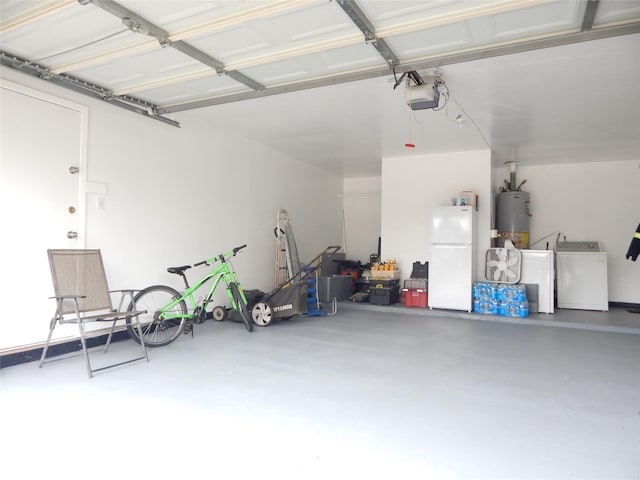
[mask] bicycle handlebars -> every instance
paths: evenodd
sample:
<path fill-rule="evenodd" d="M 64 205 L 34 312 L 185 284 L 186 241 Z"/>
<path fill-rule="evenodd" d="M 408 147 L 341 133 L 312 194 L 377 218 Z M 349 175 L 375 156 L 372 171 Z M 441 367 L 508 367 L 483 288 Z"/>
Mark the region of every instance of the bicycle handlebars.
<path fill-rule="evenodd" d="M 201 261 L 194 264 L 194 267 L 202 265 L 209 265 L 217 261 L 221 261 L 230 256 L 234 256 L 241 250 L 248 246 L 246 244 L 233 248 L 231 251 L 220 254 L 217 256 L 210 259 Z"/>
<path fill-rule="evenodd" d="M 247 246 L 247 244 L 244 244 L 244 245 L 237 247 L 236 247 L 232 250 L 234 255 L 241 250 Z"/>

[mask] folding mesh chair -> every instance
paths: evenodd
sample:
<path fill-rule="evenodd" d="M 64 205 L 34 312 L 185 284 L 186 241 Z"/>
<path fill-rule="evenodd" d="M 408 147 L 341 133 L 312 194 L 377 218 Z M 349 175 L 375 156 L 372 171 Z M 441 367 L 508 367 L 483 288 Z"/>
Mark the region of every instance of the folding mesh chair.
<path fill-rule="evenodd" d="M 109 291 L 100 250 L 87 250 L 67 249 L 53 250 L 47 250 L 55 295 L 56 309 L 54 316 L 51 320 L 49 334 L 41 357 L 39 368 L 44 365 L 54 329 L 59 324 L 78 324 L 80 339 L 89 377 L 98 371 L 144 359 L 148 361 L 147 351 L 145 347 L 138 316 L 147 312 L 136 310 L 133 298 L 134 290 L 121 290 Z M 104 349 L 107 353 L 117 324 L 119 320 L 124 320 L 126 327 L 130 325 L 138 329 L 142 355 L 134 358 L 99 368 L 92 369 L 86 342 L 85 324 L 92 322 L 111 322 L 111 326 Z M 117 309 L 113 309 L 111 293 L 120 293 L 120 301 Z M 129 306 L 124 304 L 126 298 L 129 298 L 133 307 L 132 311 L 122 310 Z"/>

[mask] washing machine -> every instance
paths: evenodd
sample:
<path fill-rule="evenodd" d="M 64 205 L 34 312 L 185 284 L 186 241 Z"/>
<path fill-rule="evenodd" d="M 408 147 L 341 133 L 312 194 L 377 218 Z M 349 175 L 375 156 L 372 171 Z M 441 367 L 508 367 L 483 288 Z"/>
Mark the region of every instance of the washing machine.
<path fill-rule="evenodd" d="M 590 241 L 582 242 L 558 242 L 556 246 L 557 304 L 558 308 L 604 311 L 608 311 L 608 288 L 607 265 L 607 254 L 601 250 L 599 242 Z"/>

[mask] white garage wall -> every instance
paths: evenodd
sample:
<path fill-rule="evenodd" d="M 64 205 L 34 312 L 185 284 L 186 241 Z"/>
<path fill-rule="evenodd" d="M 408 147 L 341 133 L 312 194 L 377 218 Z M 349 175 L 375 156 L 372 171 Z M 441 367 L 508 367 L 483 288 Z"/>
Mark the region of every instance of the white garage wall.
<path fill-rule="evenodd" d="M 381 230 L 381 177 L 365 177 L 365 178 L 344 179 L 344 196 L 343 200 L 344 210 L 344 223 L 343 246 L 345 250 L 347 259 L 360 261 L 364 264 L 369 262 L 370 255 L 376 253 L 378 248 L 378 240 Z"/>
<path fill-rule="evenodd" d="M 464 190 L 473 190 L 479 196 L 478 225 L 478 239 L 477 252 L 484 252 L 490 245 L 490 227 L 491 156 L 490 151 L 484 150 L 404 157 L 386 158 L 382 159 L 382 205 L 381 209 L 382 241 L 382 259 L 397 259 L 402 279 L 410 277 L 413 262 L 418 261 L 429 261 L 430 210 L 432 206 L 451 204 L 451 199 Z M 480 258 L 484 259 L 482 255 L 478 255 L 478 272 L 482 272 Z"/>
<path fill-rule="evenodd" d="M 274 231 L 278 209 L 285 208 L 289 213 L 302 262 L 310 260 L 328 245 L 340 244 L 342 180 L 307 166 L 247 139 L 209 130 L 206 125 L 183 123 L 181 129 L 165 126 L 132 114 L 122 115 L 118 110 L 110 109 L 90 118 L 89 181 L 107 184 L 104 210 L 95 209 L 95 202 L 89 201 L 87 232 L 88 245 L 102 243 L 104 256 L 125 256 L 128 264 L 135 265 L 142 285 L 160 281 L 164 283 L 174 282 L 180 278 L 164 273 L 167 266 L 194 263 L 246 242 L 250 246 L 233 262 L 246 288 L 260 288 L 267 291 L 273 288 L 275 245 Z M 112 233 L 114 227 L 131 233 L 121 236 Z M 312 180 L 300 183 L 299 178 Z M 118 138 L 118 131 L 125 137 Z"/>
<path fill-rule="evenodd" d="M 3 69 L 1 78 L 65 98 L 89 108 L 88 156 L 86 178 L 98 193 L 87 194 L 86 229 L 86 247 L 102 249 L 111 288 L 141 288 L 150 284 L 163 283 L 180 286 L 180 278 L 166 273 L 166 267 L 194 263 L 246 242 L 249 247 L 233 262 L 245 288 L 259 288 L 268 292 L 274 287 L 276 210 L 283 208 L 289 210 L 302 262 L 310 260 L 328 245 L 340 244 L 342 229 L 342 178 L 322 172 L 247 139 L 208 129 L 206 125 L 185 121 L 179 129 L 93 100 L 20 73 Z M 50 316 L 27 320 L 42 324 L 41 335 L 22 338 L 11 345 L 0 345 L 0 350 L 45 340 Z M 50 291 L 33 292 L 34 302 L 49 302 Z M 22 328 L 14 322 L 4 322 L 0 328 Z M 42 259 L 42 251 L 36 255 L 26 251 L 25 258 Z M 192 278 L 198 278 L 205 270 L 197 270 Z M 98 197 L 103 200 L 104 208 L 98 208 Z M 21 186 L 29 190 L 29 183 Z"/>

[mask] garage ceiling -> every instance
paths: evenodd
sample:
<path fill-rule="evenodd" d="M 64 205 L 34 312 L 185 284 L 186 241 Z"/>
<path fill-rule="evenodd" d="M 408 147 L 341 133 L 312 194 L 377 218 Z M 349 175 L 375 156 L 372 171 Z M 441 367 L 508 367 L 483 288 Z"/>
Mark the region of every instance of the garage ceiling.
<path fill-rule="evenodd" d="M 601 0 L 419 1 L 356 0 L 310 1 L 68 0 L 50 1 L 0 0 L 0 40 L 2 64 L 166 123 L 186 128 L 194 122 L 207 121 L 212 127 L 237 131 L 307 163 L 348 177 L 378 175 L 382 157 L 491 147 L 497 162 L 516 160 L 529 164 L 640 158 L 640 1 Z M 436 109 L 411 111 L 404 98 L 405 81 L 397 82 L 405 72 L 416 72 L 423 78 L 442 78 L 440 105 Z"/>

